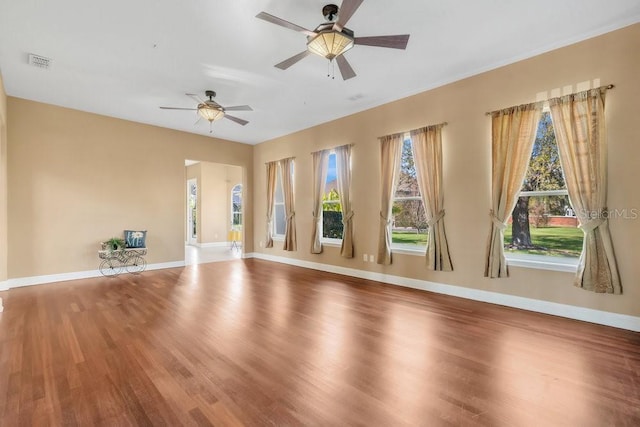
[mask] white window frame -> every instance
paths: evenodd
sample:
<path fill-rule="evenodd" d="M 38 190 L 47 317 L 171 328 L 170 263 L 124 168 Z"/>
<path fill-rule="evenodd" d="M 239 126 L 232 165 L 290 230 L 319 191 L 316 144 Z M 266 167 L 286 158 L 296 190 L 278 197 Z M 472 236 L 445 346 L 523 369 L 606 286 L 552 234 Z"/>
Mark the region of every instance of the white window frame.
<path fill-rule="evenodd" d="M 282 211 L 285 216 L 286 221 L 286 214 L 284 208 L 284 192 L 282 178 L 282 172 L 279 166 L 276 169 L 276 186 L 274 194 L 273 218 L 272 231 L 272 239 L 276 241 L 284 241 L 285 236 L 284 231 L 281 235 L 277 233 L 277 220 L 276 215 L 278 211 L 276 207 L 278 206 L 282 206 Z M 282 195 L 282 199 L 279 203 L 277 199 L 278 190 L 279 188 Z"/>
<path fill-rule="evenodd" d="M 392 242 L 390 248 L 393 253 L 407 254 L 409 255 L 424 256 L 426 253 L 426 246 L 416 245 L 406 245 Z M 395 196 L 399 182 L 396 182 L 396 187 L 394 190 L 394 194 L 391 200 L 392 207 L 396 201 L 405 201 L 418 200 L 424 205 L 421 194 L 417 196 L 403 196 L 397 197 Z M 403 146 L 408 140 L 411 145 L 411 156 L 414 157 L 413 147 L 409 132 L 408 132 L 403 140 Z M 402 156 L 400 156 L 399 161 L 398 175 L 400 174 L 401 170 L 400 170 L 402 162 Z"/>
<path fill-rule="evenodd" d="M 322 212 L 323 219 L 320 223 L 320 228 L 319 232 L 320 236 L 320 242 L 329 246 L 341 246 L 343 238 L 335 238 L 323 237 L 324 231 L 324 222 L 323 224 L 324 216 L 324 203 L 333 204 L 341 204 L 340 193 L 337 191 L 338 195 L 338 200 L 324 201 L 322 203 L 323 207 Z M 328 170 L 329 159 L 330 155 L 337 156 L 334 149 L 329 152 L 329 156 L 327 156 L 327 168 Z M 323 190 L 326 185 L 326 181 L 323 185 Z M 337 169 L 337 160 L 336 158 L 336 171 Z M 324 198 L 324 192 L 323 195 Z"/>
<path fill-rule="evenodd" d="M 231 194 L 231 217 L 230 230 L 241 230 L 243 225 L 243 188 L 242 184 L 237 184 L 232 187 Z M 234 195 L 238 194 L 240 199 L 239 210 L 234 212 Z M 238 214 L 240 218 L 239 229 L 238 226 L 234 224 L 234 217 Z"/>
<path fill-rule="evenodd" d="M 505 252 L 505 258 L 509 266 L 538 269 L 555 271 L 576 273 L 577 271 L 579 258 L 573 257 L 569 257 L 526 254 L 521 254 L 509 252 Z M 549 196 L 568 195 L 568 189 L 561 189 L 559 190 L 531 191 L 520 191 L 517 197 Z M 549 112 L 548 106 L 544 107 L 542 112 Z"/>

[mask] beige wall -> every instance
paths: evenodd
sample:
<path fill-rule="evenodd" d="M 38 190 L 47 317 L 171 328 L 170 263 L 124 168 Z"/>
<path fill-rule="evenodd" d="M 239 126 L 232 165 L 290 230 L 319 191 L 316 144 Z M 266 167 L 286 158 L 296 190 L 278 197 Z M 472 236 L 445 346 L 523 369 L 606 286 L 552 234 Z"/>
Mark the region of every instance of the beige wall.
<path fill-rule="evenodd" d="M 235 184 L 242 184 L 242 171 L 241 167 L 208 162 L 200 162 L 200 163 L 187 167 L 187 179 L 197 179 L 198 186 L 197 203 L 197 242 L 203 244 L 221 242 L 226 242 L 231 222 L 231 190 Z"/>
<path fill-rule="evenodd" d="M 122 233 L 123 229 L 148 229 L 148 259 L 149 263 L 184 261 L 185 221 L 185 158 L 241 166 L 244 171 L 243 182 L 252 182 L 252 146 L 125 121 L 97 115 L 9 97 L 8 102 L 8 171 L 9 177 L 8 200 L 9 241 L 8 278 L 16 278 L 96 269 L 98 265 L 96 251 L 101 240 Z M 250 187 L 247 192 L 248 212 L 252 212 Z M 251 215 L 247 219 L 247 234 L 251 233 Z M 252 251 L 252 242 L 247 242 L 247 250 Z"/>
<path fill-rule="evenodd" d="M 612 219 L 610 224 L 624 286 L 624 295 L 600 295 L 581 290 L 572 285 L 573 274 L 567 273 L 512 267 L 510 279 L 491 279 L 483 278 L 485 247 L 489 231 L 490 179 L 490 121 L 485 112 L 545 98 L 565 90 L 574 91 L 585 89 L 585 82 L 613 83 L 617 87 L 608 93 L 606 109 L 609 140 L 609 209 L 640 209 L 637 160 L 640 156 L 640 128 L 637 123 L 640 87 L 637 71 L 640 67 L 640 24 L 630 27 L 432 90 L 392 103 L 258 145 L 254 149 L 255 186 L 255 250 L 262 253 L 436 282 L 637 316 L 640 315 L 640 264 L 636 261 L 640 248 L 640 219 Z M 447 273 L 427 271 L 423 257 L 395 254 L 393 266 L 384 266 L 362 262 L 362 254 L 376 254 L 379 223 L 379 136 L 447 121 L 448 125 L 443 130 L 444 177 L 446 224 L 455 271 Z M 311 151 L 353 142 L 352 183 L 356 255 L 353 260 L 339 257 L 339 248 L 326 247 L 322 255 L 309 254 L 312 204 L 311 195 Z M 283 252 L 278 241 L 273 249 L 262 249 L 266 199 L 265 162 L 292 156 L 296 156 L 295 206 L 299 248 L 297 252 Z"/>
<path fill-rule="evenodd" d="M 8 243 L 7 202 L 7 99 L 3 84 L 2 76 L 0 74 L 0 282 L 7 280 L 7 247 Z"/>

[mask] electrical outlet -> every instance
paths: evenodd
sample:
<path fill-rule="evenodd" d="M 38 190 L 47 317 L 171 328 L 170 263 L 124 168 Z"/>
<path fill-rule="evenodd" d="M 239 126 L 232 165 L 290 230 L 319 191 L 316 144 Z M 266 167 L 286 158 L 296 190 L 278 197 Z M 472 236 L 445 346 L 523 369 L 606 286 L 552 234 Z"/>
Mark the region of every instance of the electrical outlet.
<path fill-rule="evenodd" d="M 374 255 L 372 254 L 370 255 L 369 256 L 369 262 L 374 262 Z"/>
<path fill-rule="evenodd" d="M 363 261 L 366 262 L 367 262 L 368 258 L 367 254 L 363 254 Z"/>
<path fill-rule="evenodd" d="M 264 241 L 260 241 L 259 243 L 259 247 L 262 248 L 264 247 Z"/>

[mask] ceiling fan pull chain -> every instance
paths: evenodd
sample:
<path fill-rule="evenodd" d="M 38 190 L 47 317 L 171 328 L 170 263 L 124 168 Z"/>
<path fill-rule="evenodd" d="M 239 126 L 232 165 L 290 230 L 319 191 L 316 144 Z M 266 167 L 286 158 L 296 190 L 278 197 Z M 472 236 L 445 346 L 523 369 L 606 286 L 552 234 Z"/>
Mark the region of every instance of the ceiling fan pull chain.
<path fill-rule="evenodd" d="M 332 77 L 330 78 L 335 79 L 335 63 L 332 61 L 334 60 L 329 60 L 328 65 L 327 77 Z"/>

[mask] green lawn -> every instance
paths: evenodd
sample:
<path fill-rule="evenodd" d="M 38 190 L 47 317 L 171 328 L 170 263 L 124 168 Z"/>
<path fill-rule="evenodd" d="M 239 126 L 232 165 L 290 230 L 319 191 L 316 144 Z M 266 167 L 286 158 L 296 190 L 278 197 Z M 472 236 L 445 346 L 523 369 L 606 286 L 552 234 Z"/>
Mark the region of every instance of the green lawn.
<path fill-rule="evenodd" d="M 544 227 L 542 228 L 530 227 L 532 241 L 536 248 L 526 249 L 515 249 L 509 248 L 511 240 L 511 224 L 504 231 L 505 252 L 520 253 L 538 255 L 578 257 L 582 249 L 583 235 L 582 230 L 574 227 Z M 421 246 L 426 246 L 427 240 L 427 236 L 426 232 L 418 234 L 413 231 L 394 231 L 392 234 L 392 243 Z"/>
<path fill-rule="evenodd" d="M 394 243 L 415 245 L 419 245 L 426 246 L 427 242 L 427 236 L 426 231 L 419 234 L 415 232 L 404 232 L 394 231 L 392 234 L 392 242 Z"/>
<path fill-rule="evenodd" d="M 578 257 L 581 253 L 583 240 L 583 233 L 581 229 L 573 227 L 548 227 L 538 228 L 530 227 L 532 243 L 539 248 L 529 249 L 513 249 L 509 248 L 511 241 L 511 225 L 508 225 L 504 233 L 505 252 L 522 253 L 540 255 Z"/>

